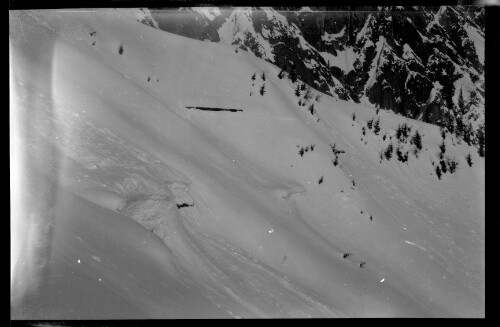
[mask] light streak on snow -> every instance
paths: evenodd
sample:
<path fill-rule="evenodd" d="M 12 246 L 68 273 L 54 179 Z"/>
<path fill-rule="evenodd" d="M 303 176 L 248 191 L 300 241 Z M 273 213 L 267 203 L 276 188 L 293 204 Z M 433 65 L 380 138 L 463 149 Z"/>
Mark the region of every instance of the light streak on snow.
<path fill-rule="evenodd" d="M 427 251 L 425 248 L 415 243 L 405 240 L 406 243 L 417 247 L 424 251 Z"/>

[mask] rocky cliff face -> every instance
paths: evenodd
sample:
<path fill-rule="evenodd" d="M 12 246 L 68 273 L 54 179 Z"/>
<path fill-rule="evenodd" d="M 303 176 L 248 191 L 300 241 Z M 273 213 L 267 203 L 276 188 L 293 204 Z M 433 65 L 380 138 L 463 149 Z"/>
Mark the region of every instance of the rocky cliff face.
<path fill-rule="evenodd" d="M 161 29 L 188 37 L 233 45 L 236 52 L 242 49 L 281 67 L 289 78 L 297 78 L 320 91 L 340 98 L 368 104 L 375 107 L 394 111 L 408 117 L 446 126 L 452 129 L 465 126 L 472 131 L 477 130 L 484 122 L 484 10 L 480 7 L 467 6 L 415 7 L 391 7 L 337 8 L 334 12 L 328 8 L 235 8 L 222 10 L 217 8 L 185 8 L 165 13 L 153 13 Z"/>

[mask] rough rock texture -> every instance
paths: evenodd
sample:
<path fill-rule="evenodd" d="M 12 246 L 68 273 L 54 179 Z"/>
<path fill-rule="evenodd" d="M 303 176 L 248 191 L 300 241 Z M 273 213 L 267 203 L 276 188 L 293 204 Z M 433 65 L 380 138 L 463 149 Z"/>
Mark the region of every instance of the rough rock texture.
<path fill-rule="evenodd" d="M 453 121 L 460 118 L 475 130 L 484 123 L 484 11 L 482 7 L 466 6 L 412 7 L 301 8 L 182 8 L 173 11 L 152 13 L 162 30 L 197 39 L 234 45 L 236 53 L 239 48 L 253 53 L 258 57 L 275 64 L 287 72 L 288 78 L 297 78 L 324 93 L 390 110 L 412 118 L 435 124 L 445 125 L 446 119 Z M 459 96 L 461 91 L 465 100 L 460 109 Z"/>

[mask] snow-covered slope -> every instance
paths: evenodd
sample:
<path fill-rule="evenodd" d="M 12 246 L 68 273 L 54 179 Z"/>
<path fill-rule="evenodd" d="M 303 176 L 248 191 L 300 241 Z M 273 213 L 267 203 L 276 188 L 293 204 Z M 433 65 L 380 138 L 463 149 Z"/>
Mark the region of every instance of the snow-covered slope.
<path fill-rule="evenodd" d="M 297 105 L 296 86 L 288 79 L 278 79 L 279 68 L 246 52 L 235 53 L 231 46 L 193 40 L 148 27 L 136 21 L 137 11 L 104 10 L 93 13 L 32 11 L 10 12 L 12 249 L 11 298 L 13 318 L 43 319 L 106 318 L 252 317 L 363 317 L 367 316 L 484 317 L 484 161 L 473 148 L 445 134 L 445 156 L 458 161 L 458 170 L 438 177 L 440 130 L 435 126 L 332 98 L 314 91 L 306 106 Z M 423 149 L 416 158 L 410 140 L 397 142 L 395 132 L 403 121 L 422 134 Z M 408 162 L 380 158 L 390 143 L 409 155 Z M 366 122 L 379 117 L 381 131 L 376 135 Z M 205 111 L 193 107 L 237 109 L 242 111 Z M 464 157 L 470 153 L 473 164 L 470 168 Z"/>

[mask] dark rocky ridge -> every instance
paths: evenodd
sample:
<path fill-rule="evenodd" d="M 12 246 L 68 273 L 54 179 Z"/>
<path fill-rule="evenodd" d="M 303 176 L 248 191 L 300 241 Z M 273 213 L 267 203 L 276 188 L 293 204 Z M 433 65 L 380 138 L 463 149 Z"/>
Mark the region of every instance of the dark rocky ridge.
<path fill-rule="evenodd" d="M 454 121 L 462 110 L 459 106 L 458 93 L 462 89 L 467 109 L 462 118 L 475 129 L 484 123 L 484 59 L 480 59 L 478 53 L 485 49 L 475 49 L 474 34 L 484 45 L 484 8 L 471 6 L 441 7 L 378 7 L 334 8 L 324 7 L 307 10 L 297 8 L 233 9 L 224 9 L 208 15 L 196 9 L 185 8 L 159 13 L 153 11 L 152 15 L 158 21 L 160 29 L 192 38 L 232 44 L 237 48 L 248 51 L 280 67 L 290 74 L 294 72 L 299 79 L 320 91 L 347 100 L 365 103 L 430 123 L 445 125 L 446 121 Z M 222 38 L 220 32 L 224 24 L 229 24 Z M 469 101 L 469 97 L 474 97 L 474 101 Z"/>

